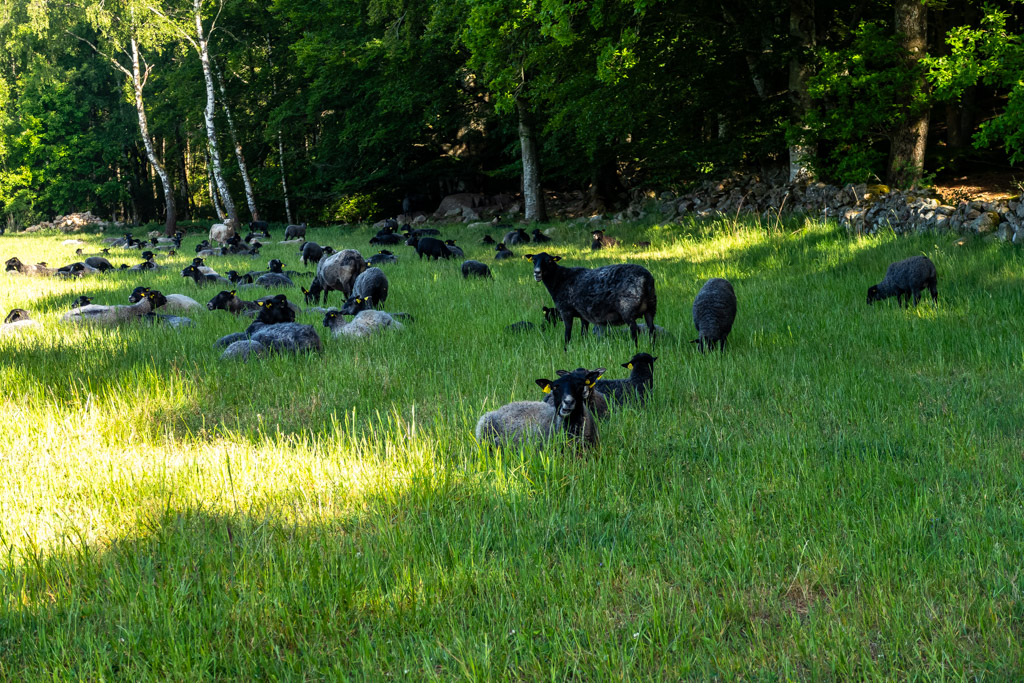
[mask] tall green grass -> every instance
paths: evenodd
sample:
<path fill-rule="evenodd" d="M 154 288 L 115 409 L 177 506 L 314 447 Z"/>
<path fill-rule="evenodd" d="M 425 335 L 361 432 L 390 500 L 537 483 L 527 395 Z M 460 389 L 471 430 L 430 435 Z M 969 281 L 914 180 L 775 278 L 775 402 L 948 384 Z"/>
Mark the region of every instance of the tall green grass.
<path fill-rule="evenodd" d="M 74 327 L 58 321 L 72 299 L 85 292 L 99 303 L 122 303 L 139 283 L 207 302 L 219 289 L 179 278 L 196 236 L 163 272 L 66 281 L 0 276 L 0 312 L 23 306 L 44 324 L 40 332 L 0 338 L 4 417 L 0 422 L 0 677 L 12 680 L 258 678 L 392 680 L 776 678 L 1018 678 L 1024 659 L 1020 559 L 1024 554 L 1021 252 L 987 241 L 958 246 L 949 236 L 851 237 L 820 223 L 764 225 L 727 221 L 702 225 L 618 227 L 621 248 L 592 253 L 584 227 L 553 226 L 563 264 L 593 266 L 628 261 L 646 265 L 656 277 L 659 299 L 655 396 L 646 410 L 626 407 L 601 425 L 601 446 L 582 457 L 557 447 L 495 452 L 477 446 L 471 433 L 479 415 L 506 402 L 541 398 L 533 380 L 564 368 L 605 366 L 613 379 L 634 350 L 627 336 L 583 337 L 578 324 L 567 352 L 558 331 L 511 337 L 502 328 L 522 318 L 539 322 L 550 297 L 523 260 L 492 264 L 494 281 L 463 281 L 458 262 L 421 262 L 400 246 L 386 309 L 416 316 L 403 332 L 358 341 L 330 339 L 316 314 L 299 317 L 325 334 L 321 355 L 222 363 L 212 341 L 248 324 L 223 312 L 198 312 L 192 329 Z M 691 343 L 690 305 L 703 280 L 716 275 L 733 281 L 740 308 L 727 353 L 701 356 Z M 921 252 L 936 261 L 940 302 L 900 311 L 893 301 L 867 307 L 864 296 L 890 262 Z M 0 257 L 61 264 L 75 260 L 74 248 L 51 236 L 0 236 Z M 216 269 L 245 271 L 276 256 L 301 271 L 294 246 L 272 245 L 256 263 L 244 257 L 211 260 Z M 368 253 L 368 229 L 311 230 L 310 239 Z M 492 262 L 477 233 L 451 228 L 470 257 Z"/>

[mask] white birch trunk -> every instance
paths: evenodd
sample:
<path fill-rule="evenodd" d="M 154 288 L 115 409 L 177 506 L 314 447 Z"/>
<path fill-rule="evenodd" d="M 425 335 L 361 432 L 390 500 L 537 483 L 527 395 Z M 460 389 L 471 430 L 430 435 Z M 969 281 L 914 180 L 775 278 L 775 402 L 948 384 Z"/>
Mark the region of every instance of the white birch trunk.
<path fill-rule="evenodd" d="M 208 187 L 211 203 L 218 218 L 219 222 L 226 223 L 228 219 L 219 197 L 212 171 L 209 153 L 206 156 Z"/>
<path fill-rule="evenodd" d="M 143 101 L 143 78 L 140 68 L 140 62 L 137 42 L 133 35 L 131 40 L 132 71 L 131 75 L 135 102 L 142 137 L 149 162 L 156 173 L 159 177 L 163 187 L 165 202 L 165 234 L 172 235 L 176 228 L 176 213 L 174 199 L 174 192 L 170 178 L 165 168 L 158 157 L 148 129 L 148 120 Z"/>
<path fill-rule="evenodd" d="M 206 87 L 207 101 L 204 111 L 204 118 L 207 134 L 210 159 L 211 172 L 226 213 L 229 225 L 237 231 L 239 227 L 237 210 L 230 196 L 222 171 L 221 162 L 217 145 L 215 123 L 215 94 L 209 55 L 208 37 L 204 33 L 201 9 L 201 0 L 193 0 L 198 52 L 200 57 Z"/>
<path fill-rule="evenodd" d="M 516 104 L 519 118 L 519 132 L 523 170 L 523 192 L 525 217 L 527 221 L 547 221 L 545 202 L 540 182 L 540 168 L 536 142 L 532 126 L 529 120 L 528 111 L 524 103 L 517 100 Z"/>
<path fill-rule="evenodd" d="M 278 132 L 278 141 L 279 161 L 281 172 L 281 181 L 287 220 L 289 224 L 293 224 L 294 222 L 290 205 L 288 190 L 286 181 L 284 149 L 283 144 L 283 137 L 280 129 Z"/>
<path fill-rule="evenodd" d="M 227 100 L 226 91 L 222 75 L 214 62 L 214 67 L 217 71 L 216 75 L 221 95 L 221 104 L 225 114 L 234 148 L 236 157 L 243 183 L 248 207 L 253 220 L 260 220 L 255 201 L 253 188 L 247 168 L 242 148 L 236 130 Z"/>

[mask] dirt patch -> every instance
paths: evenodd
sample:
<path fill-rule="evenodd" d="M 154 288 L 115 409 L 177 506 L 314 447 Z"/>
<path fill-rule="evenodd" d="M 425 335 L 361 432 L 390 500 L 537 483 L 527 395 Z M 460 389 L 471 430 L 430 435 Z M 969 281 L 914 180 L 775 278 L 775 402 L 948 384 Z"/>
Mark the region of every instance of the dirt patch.
<path fill-rule="evenodd" d="M 1024 170 L 1011 171 L 989 172 L 957 176 L 935 181 L 935 190 L 943 199 L 944 203 L 953 205 L 962 200 L 974 200 L 989 201 L 1004 200 L 1021 194 L 1021 185 L 1024 185 Z"/>

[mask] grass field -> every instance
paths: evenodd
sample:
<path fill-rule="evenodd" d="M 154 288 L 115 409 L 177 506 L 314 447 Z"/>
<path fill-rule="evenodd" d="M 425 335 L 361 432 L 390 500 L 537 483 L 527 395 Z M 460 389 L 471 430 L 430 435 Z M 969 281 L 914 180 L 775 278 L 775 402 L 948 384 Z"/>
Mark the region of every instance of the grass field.
<path fill-rule="evenodd" d="M 386 309 L 416 315 L 403 332 L 359 341 L 329 339 L 322 354 L 223 364 L 211 342 L 248 324 L 221 311 L 196 313 L 194 327 L 77 328 L 58 322 L 73 297 L 88 292 L 99 303 L 122 303 L 139 283 L 207 302 L 220 287 L 199 287 L 178 276 L 199 237 L 191 234 L 172 266 L 156 274 L 118 274 L 74 281 L 0 276 L 0 313 L 23 306 L 44 324 L 40 332 L 0 338 L 0 478 L 0 679 L 183 680 L 207 679 L 494 680 L 863 679 L 1012 679 L 1024 676 L 1024 606 L 1021 571 L 1024 548 L 1024 400 L 1022 396 L 1024 255 L 1010 246 L 979 241 L 958 247 L 951 236 L 851 238 L 829 225 L 787 224 L 772 230 L 742 222 L 680 226 L 620 226 L 609 233 L 654 244 L 592 253 L 584 227 L 555 226 L 563 266 L 639 262 L 656 275 L 660 323 L 670 332 L 656 343 L 655 394 L 647 409 L 626 408 L 601 424 L 601 447 L 580 457 L 556 444 L 523 452 L 491 452 L 478 446 L 471 433 L 479 415 L 509 401 L 542 398 L 533 380 L 579 366 L 609 368 L 606 378 L 624 377 L 633 348 L 628 335 L 599 339 L 575 334 L 567 353 L 558 330 L 510 338 L 502 327 L 522 318 L 538 322 L 549 297 L 523 259 L 493 264 L 494 281 L 462 281 L 458 262 L 420 262 L 399 246 Z M 689 306 L 703 281 L 716 275 L 734 282 L 740 308 L 727 353 L 701 356 L 694 348 Z M 892 261 L 923 252 L 939 272 L 939 305 L 900 311 L 894 299 L 868 307 L 864 296 Z M 62 264 L 77 260 L 62 236 L 0 236 L 0 257 Z M 262 267 L 273 256 L 302 271 L 293 246 L 273 245 L 256 264 L 244 257 L 210 260 L 219 271 Z M 311 240 L 370 252 L 370 229 L 311 230 Z M 454 227 L 470 258 L 491 259 L 476 235 Z M 299 316 L 322 332 L 322 316 Z M 90 235 L 86 252 L 98 251 L 100 235 Z M 137 262 L 137 251 L 111 260 Z"/>

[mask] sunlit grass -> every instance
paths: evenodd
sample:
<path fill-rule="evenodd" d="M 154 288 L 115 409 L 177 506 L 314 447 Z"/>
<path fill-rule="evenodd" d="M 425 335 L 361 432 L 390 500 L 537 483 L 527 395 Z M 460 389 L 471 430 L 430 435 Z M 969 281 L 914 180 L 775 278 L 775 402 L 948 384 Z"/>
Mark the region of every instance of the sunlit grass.
<path fill-rule="evenodd" d="M 248 324 L 223 312 L 198 311 L 193 328 L 69 326 L 58 320 L 79 293 L 117 304 L 139 283 L 206 302 L 219 290 L 179 278 L 197 235 L 163 272 L 66 281 L 0 276 L 0 314 L 21 306 L 43 323 L 43 330 L 0 339 L 4 418 L 0 423 L 0 679 L 126 679 L 265 678 L 646 680 L 743 676 L 773 678 L 1015 678 L 1024 657 L 1019 561 L 1023 548 L 1022 256 L 1014 247 L 981 241 L 960 247 L 949 236 L 848 237 L 830 226 L 773 221 L 615 227 L 623 246 L 592 253 L 586 227 L 556 226 L 559 243 L 544 246 L 573 266 L 635 261 L 655 273 L 659 296 L 656 390 L 648 409 L 624 408 L 601 425 L 601 446 L 582 458 L 558 447 L 510 452 L 483 450 L 471 436 L 478 415 L 510 400 L 540 399 L 534 380 L 564 368 L 605 366 L 617 378 L 634 349 L 627 336 L 583 337 L 578 324 L 567 353 L 559 330 L 511 338 L 502 328 L 522 318 L 538 322 L 549 297 L 522 259 L 493 264 L 494 281 L 463 281 L 456 263 L 421 262 L 400 246 L 386 309 L 415 315 L 404 332 L 358 341 L 329 338 L 321 355 L 222 364 L 212 341 Z M 700 356 L 690 343 L 692 298 L 708 277 L 728 277 L 735 285 L 740 308 L 727 353 Z M 891 301 L 867 307 L 864 294 L 891 262 L 921 252 L 936 261 L 940 303 L 901 311 Z M 0 256 L 60 265 L 78 259 L 60 236 L 0 236 Z M 210 260 L 218 270 L 261 268 L 274 256 L 303 272 L 294 247 L 271 245 L 256 263 L 244 257 Z M 371 230 L 311 230 L 315 241 L 364 251 Z M 459 226 L 449 230 L 471 257 L 493 263 L 477 235 Z M 86 253 L 98 251 L 100 236 L 87 236 Z M 318 314 L 299 318 L 324 333 Z M 136 253 L 115 254 L 114 263 L 137 261 Z"/>

